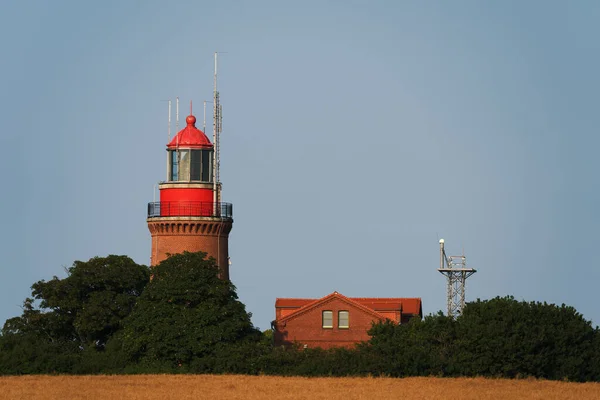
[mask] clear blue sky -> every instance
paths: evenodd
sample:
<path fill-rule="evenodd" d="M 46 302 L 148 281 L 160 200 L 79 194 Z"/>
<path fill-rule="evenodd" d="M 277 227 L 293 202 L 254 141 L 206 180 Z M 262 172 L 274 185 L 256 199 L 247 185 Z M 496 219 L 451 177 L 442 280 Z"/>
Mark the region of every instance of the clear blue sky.
<path fill-rule="evenodd" d="M 220 57 L 220 89 L 223 103 L 222 172 L 224 200 L 234 203 L 234 227 L 230 238 L 231 276 L 256 325 L 265 330 L 273 318 L 275 297 L 320 297 L 335 291 L 354 297 L 422 297 L 425 314 L 445 309 L 445 280 L 438 272 L 438 238 L 444 238 L 450 253 L 466 252 L 468 264 L 480 271 L 467 282 L 467 300 L 511 294 L 520 299 L 572 304 L 596 325 L 600 323 L 599 296 L 600 266 L 596 255 L 600 197 L 598 178 L 600 63 L 600 3 L 595 1 L 408 2 L 400 1 L 254 1 L 250 2 L 140 1 L 30 1 L 5 3 L 0 13 L 0 91 L 2 192 L 0 323 L 17 314 L 34 281 L 65 275 L 64 267 L 97 255 L 127 254 L 140 263 L 149 264 L 150 237 L 146 224 L 146 203 L 152 201 L 154 183 L 165 178 L 165 145 L 167 141 L 167 105 L 162 100 L 179 96 L 184 106 L 193 99 L 201 121 L 201 103 L 212 94 L 212 55 L 215 50 L 227 52 Z"/>

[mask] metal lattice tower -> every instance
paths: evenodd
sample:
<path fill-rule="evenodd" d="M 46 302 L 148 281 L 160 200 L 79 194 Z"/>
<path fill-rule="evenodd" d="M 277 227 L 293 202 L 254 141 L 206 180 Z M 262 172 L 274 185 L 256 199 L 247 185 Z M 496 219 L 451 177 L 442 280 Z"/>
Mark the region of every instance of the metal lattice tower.
<path fill-rule="evenodd" d="M 467 268 L 466 263 L 466 258 L 464 255 L 458 256 L 447 256 L 444 247 L 444 239 L 440 239 L 440 268 L 437 270 L 447 278 L 447 315 L 450 317 L 456 317 L 461 314 L 465 304 L 465 286 L 467 278 L 474 274 L 476 270 L 472 268 Z"/>
<path fill-rule="evenodd" d="M 220 97 L 217 88 L 217 58 L 218 52 L 214 52 L 214 80 L 213 103 L 213 143 L 214 147 L 213 168 L 213 194 L 214 192 L 213 202 L 217 205 L 221 200 L 221 191 L 222 185 L 220 181 L 220 136 L 222 132 L 222 107 L 220 103 Z M 217 216 L 219 211 L 215 206 L 214 215 Z"/>

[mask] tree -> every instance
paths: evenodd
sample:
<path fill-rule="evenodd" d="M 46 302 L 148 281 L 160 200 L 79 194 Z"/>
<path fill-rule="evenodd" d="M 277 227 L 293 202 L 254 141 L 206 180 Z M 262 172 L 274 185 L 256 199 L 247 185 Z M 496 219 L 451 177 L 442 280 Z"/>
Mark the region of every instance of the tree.
<path fill-rule="evenodd" d="M 122 321 L 132 310 L 136 300 L 143 290 L 149 279 L 149 271 L 147 267 L 135 263 L 129 257 L 111 255 L 107 257 L 95 257 L 86 262 L 75 261 L 72 267 L 67 269 L 67 277 L 62 279 L 55 277 L 49 281 L 38 281 L 32 285 L 32 298 L 25 299 L 22 316 L 7 320 L 2 330 L 0 341 L 0 372 L 10 373 L 59 372 L 72 372 L 83 351 L 102 350 L 110 337 L 122 327 Z"/>
<path fill-rule="evenodd" d="M 180 369 L 201 372 L 234 371 L 236 367 L 227 363 L 237 357 L 232 357 L 245 351 L 240 347 L 251 346 L 261 340 L 261 332 L 254 328 L 250 320 L 251 314 L 247 313 L 243 304 L 238 301 L 234 286 L 230 281 L 217 278 L 218 268 L 212 258 L 207 259 L 204 252 L 192 253 L 186 252 L 171 256 L 153 268 L 151 281 L 138 301 L 134 310 L 125 322 L 125 327 L 118 340 L 122 349 L 131 361 L 145 366 L 147 371 Z"/>
<path fill-rule="evenodd" d="M 0 374 L 26 374 L 55 372 L 64 373 L 70 372 L 75 364 L 79 362 L 77 354 L 79 350 L 75 342 L 71 340 L 65 339 L 64 330 L 56 316 L 50 313 L 42 313 L 33 306 L 33 299 L 27 298 L 24 303 L 22 316 L 7 320 L 0 336 Z"/>
<path fill-rule="evenodd" d="M 457 321 L 457 366 L 463 375 L 485 375 L 509 377 L 524 376 L 532 376 L 549 379 L 565 379 L 581 381 L 593 379 L 593 346 L 598 332 L 572 307 L 536 302 L 518 302 L 511 296 L 483 301 L 479 300 L 467 304 Z"/>
<path fill-rule="evenodd" d="M 381 322 L 373 326 L 369 333 L 372 337 L 368 344 L 359 346 L 360 352 L 372 353 L 373 370 L 381 374 L 397 376 L 450 375 L 454 373 L 452 361 L 455 341 L 455 331 L 454 320 L 440 313 L 427 316 L 423 320 L 415 319 L 406 324 L 399 324 L 389 321 Z"/>

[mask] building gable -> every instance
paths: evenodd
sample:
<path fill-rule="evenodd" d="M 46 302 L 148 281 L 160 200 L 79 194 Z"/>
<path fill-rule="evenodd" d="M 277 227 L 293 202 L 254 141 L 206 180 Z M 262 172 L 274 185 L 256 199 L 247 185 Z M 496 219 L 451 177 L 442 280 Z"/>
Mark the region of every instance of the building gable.
<path fill-rule="evenodd" d="M 301 344 L 305 347 L 319 347 L 326 348 L 342 346 L 350 347 L 356 344 L 370 339 L 368 332 L 374 323 L 388 319 L 398 323 L 405 323 L 413 317 L 422 317 L 421 300 L 417 298 L 349 298 L 339 293 L 335 292 L 320 299 L 309 299 L 277 298 L 276 303 L 276 319 L 273 323 L 275 343 L 281 345 Z"/>
<path fill-rule="evenodd" d="M 285 323 L 290 320 L 298 317 L 316 308 L 321 308 L 335 299 L 347 304 L 348 307 L 353 308 L 371 316 L 374 319 L 384 320 L 386 318 L 372 309 L 337 292 L 334 292 L 324 297 L 310 302 L 300 307 L 282 318 L 277 320 L 278 323 Z"/>

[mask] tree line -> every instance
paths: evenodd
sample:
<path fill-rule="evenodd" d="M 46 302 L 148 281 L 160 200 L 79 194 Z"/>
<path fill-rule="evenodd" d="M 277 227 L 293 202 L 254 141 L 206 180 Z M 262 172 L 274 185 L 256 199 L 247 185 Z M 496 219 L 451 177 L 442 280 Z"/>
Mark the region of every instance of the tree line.
<path fill-rule="evenodd" d="M 68 269 L 66 278 L 37 281 L 32 286 L 31 297 L 24 300 L 22 315 L 6 321 L 0 334 L 0 374 L 28 374 L 227 373 L 314 376 L 446 376 L 531 377 L 580 381 L 600 381 L 600 331 L 572 307 L 536 302 L 517 301 L 511 296 L 467 303 L 461 316 L 453 320 L 440 313 L 404 324 L 396 324 L 390 321 L 374 324 L 369 333 L 372 339 L 351 349 L 339 348 L 327 350 L 274 346 L 271 331 L 261 332 L 251 324 L 251 315 L 237 297 L 234 285 L 217 277 L 217 267 L 214 260 L 200 252 L 174 255 L 151 269 L 124 256 L 95 257 L 86 262 L 77 261 Z"/>

